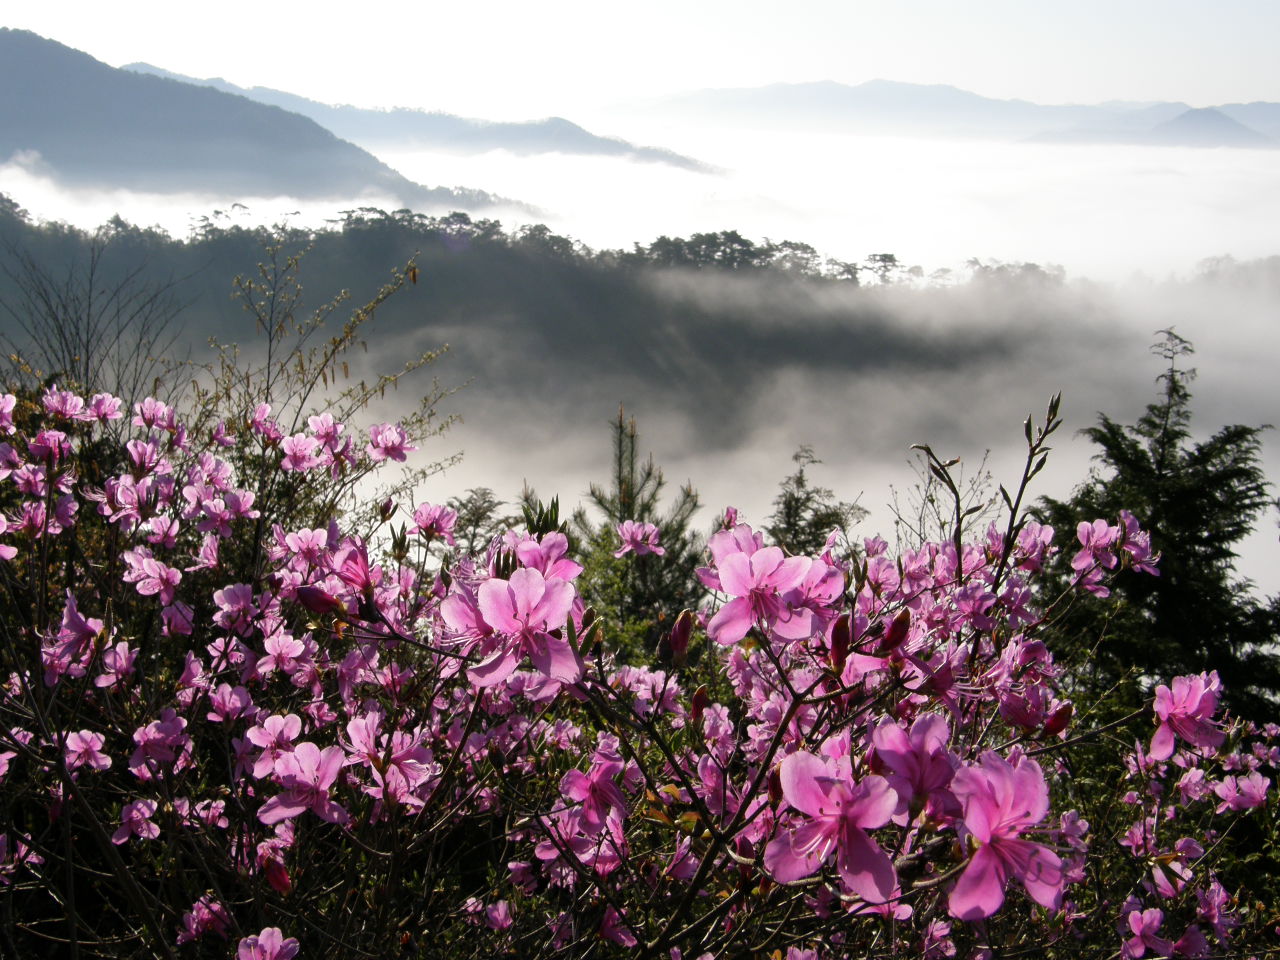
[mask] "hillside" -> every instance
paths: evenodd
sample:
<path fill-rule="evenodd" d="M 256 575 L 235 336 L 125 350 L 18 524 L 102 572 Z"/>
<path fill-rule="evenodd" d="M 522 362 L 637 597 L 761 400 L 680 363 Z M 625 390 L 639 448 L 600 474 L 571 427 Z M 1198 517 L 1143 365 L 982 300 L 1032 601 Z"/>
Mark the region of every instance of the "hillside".
<path fill-rule="evenodd" d="M 81 52 L 23 30 L 0 29 L 0 160 L 15 157 L 66 184 L 168 193 L 192 191 L 233 197 L 283 195 L 308 198 L 373 199 L 416 208 L 442 207 L 480 209 L 493 205 L 498 199 L 477 190 L 430 189 L 413 183 L 364 150 L 337 137 L 311 119 L 220 91 L 110 67 Z"/>
<path fill-rule="evenodd" d="M 447 113 L 404 108 L 385 110 L 364 109 L 348 105 L 329 105 L 277 89 L 258 86 L 243 88 L 219 78 L 199 79 L 171 72 L 146 63 L 130 63 L 121 69 L 221 90 L 309 117 L 336 135 L 372 149 L 390 144 L 468 154 L 504 150 L 520 155 L 560 153 L 617 157 L 636 161 L 662 163 L 688 170 L 703 171 L 709 169 L 698 160 L 668 150 L 636 145 L 622 139 L 599 136 L 566 119 L 557 117 L 521 122 L 498 122 L 467 118 Z"/>

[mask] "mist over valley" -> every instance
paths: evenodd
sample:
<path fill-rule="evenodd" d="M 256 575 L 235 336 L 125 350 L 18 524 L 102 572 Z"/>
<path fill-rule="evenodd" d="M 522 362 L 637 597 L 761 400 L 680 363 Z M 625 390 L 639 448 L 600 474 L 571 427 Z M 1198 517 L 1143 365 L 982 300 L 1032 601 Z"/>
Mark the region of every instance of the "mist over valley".
<path fill-rule="evenodd" d="M 277 90 L 191 85 L 151 67 L 147 75 L 100 66 L 147 90 L 304 123 L 361 181 L 333 179 L 331 161 L 318 161 L 305 179 L 288 153 L 261 152 L 229 180 L 168 155 L 164 172 L 134 169 L 128 151 L 109 164 L 66 139 L 86 126 L 43 113 L 49 133 L 33 123 L 20 143 L 12 123 L 0 154 L 0 190 L 31 215 L 6 227 L 7 255 L 27 243 L 58 272 L 82 263 L 88 247 L 38 223 L 59 221 L 90 231 L 119 214 L 114 245 L 158 280 L 185 277 L 181 337 L 197 354 L 207 335 L 254 341 L 227 294 L 231 277 L 254 269 L 261 226 L 286 222 L 286 246 L 315 245 L 301 269 L 309 303 L 349 287 L 358 301 L 416 252 L 421 278 L 381 310 L 368 340 L 368 371 L 399 366 L 407 355 L 447 343 L 450 350 L 431 370 L 445 385 L 466 385 L 442 406 L 462 420 L 424 460 L 465 453 L 424 495 L 436 500 L 482 485 L 511 500 L 524 484 L 572 504 L 609 470 L 608 423 L 622 403 L 673 486 L 689 479 L 711 513 L 732 502 L 762 521 L 799 445 L 815 449 L 814 480 L 873 511 L 859 532 L 891 534 L 890 491 L 912 485 L 909 445 L 924 442 L 978 471 L 985 451 L 996 481 L 1015 482 L 1023 420 L 1061 390 L 1066 424 L 1036 493 L 1064 495 L 1087 474 L 1092 447 L 1074 434 L 1102 411 L 1127 424 L 1154 398 L 1159 362 L 1147 353 L 1156 330 L 1172 326 L 1196 345 L 1193 431 L 1204 437 L 1221 425 L 1275 420 L 1274 358 L 1280 355 L 1280 270 L 1273 224 L 1280 221 L 1280 188 L 1274 104 L 1225 104 L 1212 118 L 1180 102 L 1054 108 L 908 84 L 816 85 L 803 109 L 793 88 L 705 92 L 669 102 L 579 113 L 568 119 L 491 123 L 438 113 L 337 108 Z M 1269 593 L 1280 588 L 1280 554 L 1272 515 L 1247 545 L 1242 571 Z M 670 243 L 701 237 L 706 262 L 672 260 Z M 1280 447 L 1272 434 L 1263 442 L 1267 475 L 1280 477 Z"/>

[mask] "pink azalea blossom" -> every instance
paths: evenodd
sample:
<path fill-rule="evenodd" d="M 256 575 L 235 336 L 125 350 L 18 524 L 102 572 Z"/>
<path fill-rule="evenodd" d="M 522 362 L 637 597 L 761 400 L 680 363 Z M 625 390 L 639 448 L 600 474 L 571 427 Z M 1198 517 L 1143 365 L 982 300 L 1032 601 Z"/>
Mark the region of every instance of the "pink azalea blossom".
<path fill-rule="evenodd" d="M 68 734 L 65 745 L 65 761 L 69 770 L 84 766 L 97 771 L 107 770 L 112 764 L 111 758 L 103 752 L 104 738 L 101 734 L 86 730 L 82 730 Z"/>
<path fill-rule="evenodd" d="M 502 931 L 510 929 L 514 923 L 509 902 L 505 900 L 500 900 L 485 907 L 485 923 L 491 930 Z"/>
<path fill-rule="evenodd" d="M 400 425 L 386 423 L 376 425 L 370 428 L 370 441 L 365 450 L 374 462 L 382 462 L 389 459 L 403 463 L 407 458 L 407 453 L 417 450 L 417 447 L 409 444 L 407 435 Z"/>
<path fill-rule="evenodd" d="M 582 804 L 581 826 L 586 833 L 595 834 L 602 829 L 610 809 L 625 814 L 626 805 L 624 796 L 613 779 L 624 768 L 621 759 L 595 756 L 589 771 L 585 773 L 576 769 L 567 772 L 561 782 L 561 789 L 565 797 L 574 802 Z"/>
<path fill-rule="evenodd" d="M 613 555 L 619 558 L 632 551 L 638 556 L 647 554 L 664 555 L 666 550 L 659 544 L 659 530 L 654 524 L 646 522 L 641 523 L 633 520 L 624 520 L 616 529 L 622 545 Z"/>
<path fill-rule="evenodd" d="M 85 406 L 83 398 L 69 391 L 61 390 L 54 385 L 47 390 L 42 397 L 42 403 L 46 411 L 56 417 L 64 419 L 79 419 L 79 415 Z"/>
<path fill-rule="evenodd" d="M 269 927 L 262 930 L 259 934 L 251 935 L 240 940 L 237 947 L 237 960 L 290 960 L 297 956 L 300 946 L 296 938 L 284 938 L 281 930 L 276 927 Z"/>
<path fill-rule="evenodd" d="M 111 839 L 113 844 L 119 845 L 124 843 L 134 835 L 144 839 L 155 839 L 160 835 L 159 827 L 149 819 L 156 813 L 157 804 L 154 800 L 142 799 L 124 806 L 121 815 L 120 826 L 113 833 Z"/>
<path fill-rule="evenodd" d="M 1124 942 L 1121 955 L 1127 960 L 1137 960 L 1145 955 L 1148 950 L 1152 950 L 1159 957 L 1169 957 L 1175 948 L 1173 942 L 1156 934 L 1164 920 L 1163 911 L 1153 908 L 1145 910 L 1131 910 L 1127 917 L 1127 924 L 1133 936 Z"/>
<path fill-rule="evenodd" d="M 492 577 L 480 584 L 477 597 L 478 608 L 486 623 L 506 639 L 479 664 L 469 670 L 468 675 L 477 686 L 490 686 L 506 679 L 515 669 L 520 658 L 527 654 L 535 669 L 551 678 L 569 683 L 579 681 L 583 672 L 582 662 L 563 637 L 552 634 L 565 626 L 575 595 L 573 585 L 556 577 L 546 578 L 536 569 L 521 568 L 514 571 L 509 581 Z"/>
<path fill-rule="evenodd" d="M 1225 739 L 1224 732 L 1211 720 L 1216 709 L 1220 684 L 1217 673 L 1213 671 L 1208 674 L 1175 677 L 1171 688 L 1162 684 L 1156 688 L 1154 710 L 1160 722 L 1151 742 L 1149 756 L 1156 761 L 1166 760 L 1173 754 L 1176 735 L 1192 745 L 1202 747 L 1219 747 Z"/>
<path fill-rule="evenodd" d="M 1265 805 L 1270 782 L 1256 770 L 1243 777 L 1228 776 L 1212 789 L 1222 802 L 1217 807 L 1216 812 L 1220 814 L 1228 810 L 1239 811 L 1260 807 Z"/>
<path fill-rule="evenodd" d="M 285 471 L 306 471 L 320 465 L 322 461 L 314 452 L 319 442 L 316 438 L 300 433 L 284 438 L 281 442 L 281 448 L 284 453 L 281 463 L 281 468 Z"/>
<path fill-rule="evenodd" d="M 954 799 L 946 788 L 952 780 L 958 762 L 947 748 L 951 733 L 949 725 L 945 718 L 936 714 L 924 714 L 917 718 L 908 732 L 892 720 L 886 720 L 873 729 L 871 736 L 876 756 L 892 773 L 887 778 L 903 800 L 919 810 L 928 802 L 935 813 L 955 807 Z"/>
<path fill-rule="evenodd" d="M 82 420 L 94 420 L 104 423 L 110 420 L 122 419 L 123 415 L 121 412 L 122 400 L 106 393 L 99 393 L 93 395 L 86 410 L 79 415 Z"/>
<path fill-rule="evenodd" d="M 457 519 L 457 512 L 443 506 L 424 503 L 415 508 L 413 515 L 414 525 L 408 530 L 408 534 L 417 534 L 428 540 L 442 538 L 450 547 L 455 545 L 454 529 Z"/>
<path fill-rule="evenodd" d="M 890 899 L 897 884 L 896 872 L 888 856 L 865 832 L 886 825 L 899 804 L 899 796 L 884 778 L 872 775 L 853 783 L 846 766 L 838 774 L 818 756 L 802 751 L 789 755 L 781 764 L 779 773 L 784 798 L 790 806 L 807 817 L 769 842 L 764 851 L 764 864 L 769 873 L 780 882 L 790 882 L 810 876 L 835 854 L 837 870 L 845 887 L 870 903 L 882 903 Z"/>
<path fill-rule="evenodd" d="M 13 420 L 13 415 L 16 405 L 16 397 L 12 394 L 5 394 L 0 397 L 0 430 L 7 434 L 12 435 L 16 430 Z"/>
<path fill-rule="evenodd" d="M 718 643 L 726 645 L 737 643 L 758 623 L 765 623 L 782 639 L 801 639 L 810 636 L 813 622 L 812 613 L 807 609 L 791 609 L 782 599 L 781 594 L 802 584 L 813 561 L 805 557 L 787 557 L 779 547 L 765 547 L 750 554 L 743 552 L 729 553 L 718 565 L 718 577 L 723 591 L 734 598 L 720 608 L 708 624 L 708 634 Z"/>
<path fill-rule="evenodd" d="M 1042 771 L 1035 762 L 1024 758 L 1015 767 L 993 751 L 986 751 L 977 765 L 965 765 L 956 772 L 951 789 L 962 803 L 964 830 L 977 848 L 950 894 L 949 909 L 953 916 L 963 920 L 977 920 L 993 915 L 1003 906 L 1006 885 L 1010 875 L 1021 880 L 1029 895 L 1041 905 L 1057 910 L 1061 905 L 1063 874 L 1061 858 L 1045 845 L 1022 839 L 1019 834 L 1041 822 L 1048 813 L 1048 792 Z"/>
<path fill-rule="evenodd" d="M 252 775 L 259 779 L 267 776 L 275 770 L 276 761 L 282 756 L 293 749 L 293 742 L 301 732 L 302 724 L 301 718 L 295 714 L 267 716 L 260 724 L 250 728 L 246 733 L 246 740 L 263 751 L 256 761 L 252 769 Z"/>
<path fill-rule="evenodd" d="M 322 751 L 315 744 L 305 741 L 296 745 L 293 752 L 279 756 L 275 764 L 275 771 L 285 791 L 268 800 L 259 810 L 258 819 L 268 826 L 310 810 L 322 819 L 335 823 L 345 823 L 349 816 L 346 810 L 330 798 L 330 790 L 337 779 L 343 765 L 344 753 L 340 746 L 329 746 Z"/>
<path fill-rule="evenodd" d="M 211 931 L 225 938 L 231 921 L 225 907 L 209 894 L 201 896 L 183 916 L 181 928 L 176 939 L 178 945 L 198 940 Z"/>

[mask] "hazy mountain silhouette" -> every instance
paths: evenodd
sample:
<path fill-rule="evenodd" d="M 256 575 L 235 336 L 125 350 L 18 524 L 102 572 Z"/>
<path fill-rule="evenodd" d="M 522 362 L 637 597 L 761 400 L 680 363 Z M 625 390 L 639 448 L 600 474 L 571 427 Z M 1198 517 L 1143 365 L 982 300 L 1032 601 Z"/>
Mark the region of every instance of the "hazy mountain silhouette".
<path fill-rule="evenodd" d="M 874 79 L 854 86 L 832 82 L 777 84 L 753 88 L 709 89 L 653 100 L 624 109 L 645 114 L 659 113 L 737 126 L 824 130 L 851 133 L 1019 139 L 1043 142 L 1260 147 L 1276 145 L 1266 133 L 1280 133 L 1280 104 L 1260 103 L 1194 110 L 1184 103 L 1115 101 L 1094 105 L 1043 105 L 1023 100 L 996 100 L 946 85 L 925 85 Z"/>
<path fill-rule="evenodd" d="M 1256 101 L 1245 104 L 1225 104 L 1216 108 L 1222 113 L 1254 130 L 1280 141 L 1280 103 Z"/>
<path fill-rule="evenodd" d="M 495 122 L 461 117 L 453 114 L 404 108 L 385 110 L 364 109 L 346 105 L 328 105 L 284 91 L 263 87 L 242 88 L 220 78 L 196 79 L 141 62 L 124 65 L 121 69 L 153 75 L 231 93 L 309 117 L 338 136 L 373 149 L 388 145 L 419 147 L 472 155 L 498 149 L 521 155 L 560 153 L 613 156 L 636 161 L 664 163 L 684 169 L 704 172 L 710 169 L 698 160 L 665 149 L 639 146 L 621 139 L 598 136 L 562 117 L 523 122 Z"/>
<path fill-rule="evenodd" d="M 1178 116 L 1153 128 L 1147 135 L 1149 142 L 1171 145 L 1190 146 L 1280 147 L 1280 143 L 1250 128 L 1215 108 L 1188 109 Z"/>
<path fill-rule="evenodd" d="M 1280 142 L 1245 125 L 1216 108 L 1189 108 L 1184 104 L 1176 104 L 1181 108 L 1173 116 L 1153 124 L 1138 121 L 1108 126 L 1099 125 L 1041 134 L 1029 139 L 1047 143 L 1096 143 L 1167 146 L 1258 148 L 1280 148 Z M 1146 120 L 1172 111 L 1141 111 L 1141 120 Z"/>
<path fill-rule="evenodd" d="M 381 198 L 406 207 L 484 209 L 501 200 L 479 190 L 427 188 L 410 181 L 361 148 L 343 140 L 308 118 L 220 91 L 110 67 L 81 52 L 27 31 L 0 28 L 0 163 L 15 157 L 65 183 L 160 192 L 197 192 L 247 196 L 277 195 L 340 199 Z"/>

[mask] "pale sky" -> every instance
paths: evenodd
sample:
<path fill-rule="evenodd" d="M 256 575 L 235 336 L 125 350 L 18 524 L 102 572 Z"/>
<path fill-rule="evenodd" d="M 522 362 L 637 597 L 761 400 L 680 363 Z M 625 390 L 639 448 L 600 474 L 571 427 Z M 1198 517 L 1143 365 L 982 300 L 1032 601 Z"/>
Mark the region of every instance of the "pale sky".
<path fill-rule="evenodd" d="M 0 25 L 29 29 L 117 66 L 139 59 L 184 74 L 283 89 L 320 100 L 370 106 L 414 106 L 494 119 L 521 119 L 599 111 L 612 103 L 699 88 L 823 80 L 856 83 L 875 78 L 927 83 L 947 83 L 988 96 L 1050 103 L 1125 100 L 1184 100 L 1195 106 L 1250 100 L 1280 101 L 1280 70 L 1274 49 L 1280 37 L 1280 4 L 1271 0 L 968 0 L 798 0 L 785 9 L 777 0 L 653 0 L 632 4 L 596 0 L 429 2 L 296 3 L 235 0 L 200 5 L 161 0 L 32 2 L 7 3 Z"/>

